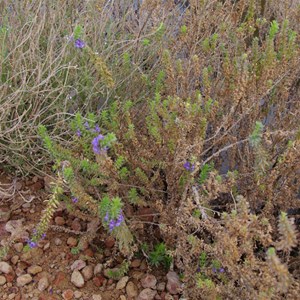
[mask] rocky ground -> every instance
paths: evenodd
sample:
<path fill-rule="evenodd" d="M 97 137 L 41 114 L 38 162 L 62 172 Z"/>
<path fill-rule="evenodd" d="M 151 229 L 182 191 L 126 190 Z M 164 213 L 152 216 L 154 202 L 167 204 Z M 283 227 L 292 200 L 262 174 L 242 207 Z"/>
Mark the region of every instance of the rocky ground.
<path fill-rule="evenodd" d="M 126 300 L 137 299 L 141 300 L 162 299 L 180 299 L 181 285 L 178 274 L 172 271 L 167 271 L 160 269 L 151 269 L 142 255 L 135 257 L 131 262 L 130 268 L 126 275 L 117 280 L 109 279 L 108 272 L 109 268 L 118 267 L 124 258 L 118 254 L 114 239 L 102 232 L 94 244 L 86 243 L 82 252 L 73 251 L 82 237 L 72 233 L 49 230 L 45 239 L 40 241 L 37 247 L 25 252 L 24 248 L 35 224 L 37 224 L 44 206 L 43 202 L 48 196 L 46 180 L 35 177 L 29 180 L 16 180 L 0 172 L 0 229 L 1 245 L 5 245 L 8 240 L 14 240 L 7 255 L 0 262 L 0 299 L 20 299 L 48 300 L 61 299 L 104 300 L 115 299 Z M 84 221 L 69 213 L 65 206 L 61 206 L 56 213 L 52 224 L 63 229 L 84 232 L 89 225 L 88 221 Z"/>

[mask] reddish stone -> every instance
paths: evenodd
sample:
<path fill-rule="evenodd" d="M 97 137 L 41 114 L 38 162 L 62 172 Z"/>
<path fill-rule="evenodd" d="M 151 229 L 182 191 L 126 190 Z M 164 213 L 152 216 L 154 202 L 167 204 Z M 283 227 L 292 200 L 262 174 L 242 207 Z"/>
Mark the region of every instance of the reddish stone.
<path fill-rule="evenodd" d="M 161 300 L 165 300 L 166 294 L 166 292 L 163 292 L 160 294 Z"/>
<path fill-rule="evenodd" d="M 40 294 L 38 299 L 41 300 L 58 300 L 58 298 L 56 296 L 44 293 L 42 294 Z"/>
<path fill-rule="evenodd" d="M 56 225 L 63 226 L 65 223 L 65 221 L 63 217 L 58 216 L 56 217 L 55 218 L 55 223 Z"/>
<path fill-rule="evenodd" d="M 105 243 L 106 248 L 110 248 L 109 249 L 113 247 L 115 243 L 115 239 L 111 236 L 110 236 L 106 238 Z"/>
<path fill-rule="evenodd" d="M 76 220 L 74 220 L 71 222 L 71 226 L 72 230 L 79 231 L 83 230 L 82 229 L 81 225 L 79 221 L 75 219 Z"/>
<path fill-rule="evenodd" d="M 5 277 L 7 282 L 12 283 L 10 282 L 14 282 L 12 281 L 14 280 L 16 276 L 15 277 L 15 273 L 11 273 L 7 274 L 4 274 Z"/>
<path fill-rule="evenodd" d="M 63 287 L 64 285 L 68 283 L 67 277 L 65 273 L 63 272 L 58 272 L 53 282 L 53 286 L 59 287 Z"/>
<path fill-rule="evenodd" d="M 38 181 L 29 186 L 30 189 L 35 192 L 40 190 L 44 187 L 44 183 L 42 181 Z"/>
<path fill-rule="evenodd" d="M 21 295 L 22 294 L 17 294 L 14 299 L 15 300 L 22 300 Z"/>
<path fill-rule="evenodd" d="M 74 292 L 70 289 L 66 290 L 65 290 L 62 295 L 64 300 L 71 300 L 73 298 L 74 294 Z"/>
<path fill-rule="evenodd" d="M 103 284 L 105 280 L 105 278 L 103 276 L 99 275 L 93 278 L 93 280 L 94 284 L 98 287 L 101 287 Z"/>
<path fill-rule="evenodd" d="M 84 253 L 86 256 L 90 257 L 94 257 L 94 252 L 89 248 L 85 250 Z"/>

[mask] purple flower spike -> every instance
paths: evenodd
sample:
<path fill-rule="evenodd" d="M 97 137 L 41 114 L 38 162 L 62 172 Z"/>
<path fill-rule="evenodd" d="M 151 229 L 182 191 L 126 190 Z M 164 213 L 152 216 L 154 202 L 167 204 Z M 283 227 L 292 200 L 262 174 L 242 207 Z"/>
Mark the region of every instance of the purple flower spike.
<path fill-rule="evenodd" d="M 77 203 L 78 202 L 78 198 L 74 197 L 72 197 L 72 201 L 73 203 Z"/>
<path fill-rule="evenodd" d="M 124 217 L 121 212 L 120 215 L 119 215 L 115 225 L 116 225 L 116 227 L 120 226 L 122 223 L 124 219 Z"/>
<path fill-rule="evenodd" d="M 42 235 L 42 239 L 44 239 L 46 237 L 46 233 L 43 233 Z"/>
<path fill-rule="evenodd" d="M 117 223 L 113 220 L 112 219 L 109 223 L 109 230 L 110 232 L 115 228 L 116 224 Z"/>
<path fill-rule="evenodd" d="M 95 132 L 100 133 L 100 128 L 98 124 L 96 124 L 95 127 L 94 131 L 95 129 Z"/>
<path fill-rule="evenodd" d="M 104 136 L 100 134 L 92 140 L 92 144 L 94 153 L 96 154 L 100 154 L 101 152 L 101 150 L 99 146 L 99 141 L 104 139 Z"/>
<path fill-rule="evenodd" d="M 84 124 L 85 128 L 88 130 L 90 130 L 90 127 L 88 122 L 86 121 Z"/>
<path fill-rule="evenodd" d="M 109 214 L 107 212 L 104 218 L 104 221 L 107 222 L 109 221 Z"/>
<path fill-rule="evenodd" d="M 28 244 L 31 249 L 37 247 L 37 243 L 32 241 L 33 240 L 29 240 L 28 243 Z"/>
<path fill-rule="evenodd" d="M 79 39 L 75 40 L 75 47 L 81 49 L 85 47 L 85 42 L 83 40 Z"/>
<path fill-rule="evenodd" d="M 184 166 L 184 167 L 186 170 L 191 172 L 195 170 L 195 165 L 190 163 L 191 162 L 186 161 L 183 166 Z"/>
<path fill-rule="evenodd" d="M 220 273 L 224 273 L 225 269 L 224 271 L 224 268 L 220 268 L 219 271 Z"/>
<path fill-rule="evenodd" d="M 81 131 L 78 129 L 77 128 L 76 135 L 79 137 L 81 137 Z"/>

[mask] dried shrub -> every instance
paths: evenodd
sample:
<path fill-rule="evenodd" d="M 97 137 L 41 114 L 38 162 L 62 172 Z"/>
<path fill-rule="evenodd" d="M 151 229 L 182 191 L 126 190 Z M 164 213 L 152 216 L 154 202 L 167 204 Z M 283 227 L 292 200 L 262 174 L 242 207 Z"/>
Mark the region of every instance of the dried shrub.
<path fill-rule="evenodd" d="M 67 146 L 53 134 L 51 126 L 40 126 L 40 134 L 47 149 L 54 159 L 54 167 L 65 179 L 65 192 L 77 199 L 74 206 L 100 220 L 103 227 L 116 237 L 125 256 L 124 267 L 138 248 L 145 243 L 166 245 L 177 269 L 184 274 L 185 287 L 183 294 L 189 299 L 296 299 L 299 292 L 299 251 L 297 247 L 297 228 L 290 216 L 297 213 L 299 199 L 300 165 L 299 146 L 300 137 L 299 80 L 299 5 L 261 1 L 191 1 L 175 6 L 172 0 L 163 5 L 155 1 L 144 1 L 132 16 L 131 10 L 112 8 L 112 15 L 122 20 L 138 17 L 138 25 L 122 27 L 116 36 L 116 48 L 105 48 L 99 59 L 94 52 L 99 42 L 107 41 L 107 35 L 99 36 L 98 43 L 91 41 L 82 53 L 83 61 L 92 74 L 100 75 L 99 81 L 110 89 L 107 95 L 115 100 L 100 112 L 91 104 L 90 108 L 95 114 L 77 114 L 71 123 Z M 119 35 L 123 29 L 130 41 L 123 43 Z"/>

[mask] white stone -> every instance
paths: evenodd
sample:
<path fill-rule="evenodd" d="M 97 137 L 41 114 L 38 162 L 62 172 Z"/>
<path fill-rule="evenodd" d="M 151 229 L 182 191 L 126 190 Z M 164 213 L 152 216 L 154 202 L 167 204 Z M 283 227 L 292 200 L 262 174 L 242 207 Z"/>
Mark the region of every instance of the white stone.
<path fill-rule="evenodd" d="M 6 262 L 2 262 L 4 261 L 0 262 L 0 272 L 5 273 L 3 274 L 8 274 L 12 272 L 13 270 L 11 266 Z"/>
<path fill-rule="evenodd" d="M 118 282 L 116 286 L 117 291 L 118 290 L 122 290 L 121 289 L 125 288 L 126 285 L 129 279 L 129 277 L 127 276 L 125 276 L 121 278 Z"/>
<path fill-rule="evenodd" d="M 39 280 L 38 285 L 38 289 L 39 291 L 43 291 L 47 289 L 49 285 L 49 281 L 47 277 L 43 277 Z"/>
<path fill-rule="evenodd" d="M 80 270 L 84 268 L 85 266 L 86 268 L 86 262 L 82 260 L 77 260 L 71 265 L 71 269 L 72 271 L 76 270 Z"/>
<path fill-rule="evenodd" d="M 94 269 L 94 275 L 96 275 L 102 272 L 103 268 L 103 264 L 100 264 L 100 263 L 96 265 Z"/>
<path fill-rule="evenodd" d="M 84 286 L 84 279 L 82 275 L 78 270 L 74 270 L 71 276 L 71 281 L 76 287 L 80 288 Z"/>
<path fill-rule="evenodd" d="M 30 283 L 32 280 L 32 279 L 31 275 L 27 274 L 26 274 L 19 276 L 17 279 L 17 286 L 21 286 L 21 287 L 26 285 Z"/>
<path fill-rule="evenodd" d="M 0 276 L 0 286 L 4 285 L 6 282 L 6 278 L 4 276 Z"/>

